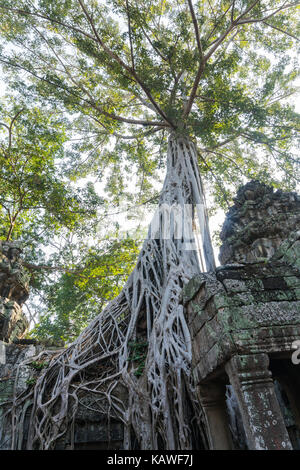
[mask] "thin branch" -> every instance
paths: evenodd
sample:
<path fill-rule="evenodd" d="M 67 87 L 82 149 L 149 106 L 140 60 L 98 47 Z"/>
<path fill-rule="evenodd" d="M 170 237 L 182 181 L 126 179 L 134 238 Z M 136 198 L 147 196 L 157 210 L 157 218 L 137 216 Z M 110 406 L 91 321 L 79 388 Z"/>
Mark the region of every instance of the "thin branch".
<path fill-rule="evenodd" d="M 49 42 L 41 32 L 36 28 L 34 28 L 38 34 L 39 34 L 55 56 L 56 58 L 63 68 L 64 71 L 70 79 L 74 85 L 82 90 L 89 98 L 91 102 L 94 102 L 93 97 L 89 91 L 80 83 L 78 83 L 76 79 L 72 76 L 67 67 L 56 53 L 54 49 L 49 43 Z M 149 105 L 146 101 L 142 99 L 139 95 L 135 94 L 140 101 L 141 101 L 143 105 L 155 111 L 154 107 Z M 126 106 L 128 109 L 128 104 Z"/>
<path fill-rule="evenodd" d="M 129 11 L 128 0 L 126 0 L 126 11 L 128 22 L 128 29 L 130 46 L 131 56 L 132 68 L 134 71 L 135 67 L 134 58 L 133 48 L 132 37 L 131 20 Z"/>
<path fill-rule="evenodd" d="M 151 46 L 155 51 L 161 58 L 163 60 L 169 63 L 171 63 L 170 62 L 167 57 L 164 56 L 157 48 L 154 44 L 153 42 L 147 33 L 142 25 L 141 24 L 141 28 L 143 32 L 143 33 Z"/>
<path fill-rule="evenodd" d="M 163 122 L 157 121 L 139 120 L 131 119 L 116 115 L 115 114 L 106 112 L 106 111 L 94 102 L 92 102 L 75 93 L 75 92 L 70 90 L 66 87 L 56 83 L 54 83 L 48 79 L 40 76 L 36 73 L 22 65 L 0 58 L 0 62 L 4 63 L 11 66 L 18 68 L 27 72 L 39 80 L 43 81 L 47 83 L 56 88 L 60 88 L 66 92 L 77 98 L 93 109 L 97 110 L 97 111 L 110 119 L 125 123 L 147 126 L 169 127 L 169 124 Z M 78 103 L 82 106 L 82 104 Z"/>
<path fill-rule="evenodd" d="M 31 313 L 31 311 L 28 306 L 26 302 L 25 304 L 24 304 L 27 309 L 27 310 L 29 314 L 30 320 L 35 326 L 37 322 L 38 321 L 34 318 L 34 314 Z"/>
<path fill-rule="evenodd" d="M 58 25 L 83 35 L 88 38 L 96 42 L 97 42 L 95 38 L 91 35 L 80 29 L 69 24 L 63 22 L 51 17 L 42 14 L 20 9 L 12 8 L 5 6 L 1 6 L 0 4 L 0 9 L 5 10 L 6 10 L 23 15 L 37 17 Z"/>
<path fill-rule="evenodd" d="M 12 129 L 15 122 L 19 116 L 24 110 L 24 108 L 21 109 L 21 110 L 17 112 L 15 116 L 12 119 L 9 128 L 9 136 L 8 153 L 9 153 L 11 148 L 12 142 Z"/>
<path fill-rule="evenodd" d="M 212 30 L 208 36 L 206 40 L 208 41 L 213 34 L 217 27 L 220 23 L 224 17 L 228 12 L 232 6 L 232 4 L 229 5 L 229 6 L 220 17 L 216 22 Z M 211 45 L 215 42 L 216 42 L 217 38 L 216 40 L 212 41 Z"/>
<path fill-rule="evenodd" d="M 190 112 L 195 98 L 200 80 L 202 75 L 204 71 L 205 65 L 208 60 L 230 32 L 231 32 L 235 25 L 231 24 L 227 30 L 222 34 L 214 45 L 204 57 L 204 60 L 201 62 L 196 75 L 191 93 L 184 113 L 185 118 Z"/>
<path fill-rule="evenodd" d="M 235 4 L 235 0 L 233 0 L 231 7 L 231 20 L 232 24 L 234 20 L 234 12 Z"/>
<path fill-rule="evenodd" d="M 188 2 L 189 7 L 191 15 L 194 28 L 195 32 L 196 39 L 197 45 L 199 52 L 200 58 L 200 62 L 202 62 L 204 58 L 203 56 L 203 52 L 201 43 L 199 30 L 198 23 L 196 18 L 195 13 L 192 2 L 191 0 L 187 0 Z"/>
<path fill-rule="evenodd" d="M 292 179 L 293 179 L 298 182 L 300 182 L 300 180 L 296 175 L 295 177 L 295 173 L 290 173 L 290 171 L 285 167 L 280 164 L 274 153 L 274 152 L 278 152 L 277 151 L 273 146 L 269 144 L 265 144 L 268 148 L 270 151 L 270 152 L 278 167 Z M 280 153 L 279 151 L 278 153 Z"/>
<path fill-rule="evenodd" d="M 280 28 L 265 21 L 263 21 L 264 24 L 280 32 L 281 32 L 286 35 L 294 39 L 299 42 L 300 40 L 299 38 L 291 33 L 288 32 Z"/>
<path fill-rule="evenodd" d="M 38 265 L 30 263 L 28 263 L 24 261 L 22 261 L 22 266 L 23 266 L 29 270 L 32 271 L 46 270 L 47 271 L 59 271 L 64 272 L 75 273 L 79 271 L 81 271 L 85 268 L 83 268 L 79 270 L 73 270 L 67 267 L 61 266 L 60 266 Z"/>
<path fill-rule="evenodd" d="M 215 21 L 217 21 L 217 17 L 216 13 L 213 8 L 211 4 L 210 0 L 208 0 L 208 3 L 212 13 L 214 17 Z"/>
<path fill-rule="evenodd" d="M 211 150 L 208 150 L 207 148 L 206 153 L 210 153 L 218 157 L 224 158 L 228 160 L 233 164 L 236 166 L 236 167 L 244 177 L 245 175 L 245 173 L 240 166 L 236 163 L 234 159 L 225 154 L 224 153 Z"/>
<path fill-rule="evenodd" d="M 223 42 L 229 33 L 239 25 L 245 24 L 262 22 L 269 18 L 273 16 L 284 9 L 292 7 L 300 4 L 299 2 L 284 4 L 279 8 L 274 11 L 265 17 L 260 19 L 247 18 L 243 19 L 259 2 L 259 0 L 255 0 L 245 11 L 234 20 L 230 24 L 226 30 L 218 39 L 214 41 L 213 45 L 204 57 L 199 66 L 198 70 L 188 102 L 185 109 L 184 115 L 185 117 L 190 113 L 197 91 L 198 86 L 206 64 L 209 59 L 215 51 Z M 188 0 L 190 6 L 192 1 Z"/>
<path fill-rule="evenodd" d="M 269 18 L 273 17 L 276 13 L 277 13 L 293 6 L 296 6 L 300 4 L 300 2 L 294 2 L 296 3 L 292 3 L 285 5 L 283 5 L 268 15 L 264 17 L 259 19 L 257 18 L 246 18 L 243 20 L 238 20 L 236 24 L 247 24 L 263 22 Z"/>
<path fill-rule="evenodd" d="M 166 125 L 174 127 L 172 123 L 168 120 L 166 115 L 164 113 L 160 108 L 153 98 L 150 92 L 141 81 L 137 76 L 132 68 L 127 65 L 121 58 L 107 47 L 103 42 L 99 36 L 95 27 L 95 26 L 82 1 L 78 0 L 83 11 L 87 19 L 90 24 L 95 35 L 95 37 L 79 28 L 39 13 L 36 13 L 20 9 L 16 9 L 7 7 L 0 6 L 0 9 L 11 11 L 17 13 L 21 15 L 34 16 L 43 19 L 52 23 L 57 24 L 63 27 L 83 35 L 93 41 L 101 45 L 101 46 L 108 55 L 119 63 L 119 65 L 131 74 L 142 88 L 154 106 L 156 110 L 163 118 L 166 121 Z M 142 121 L 136 122 L 133 120 L 123 120 L 112 114 L 110 117 L 108 113 L 103 112 L 103 114 L 114 119 L 120 121 L 134 124 L 149 125 Z"/>
<path fill-rule="evenodd" d="M 0 125 L 4 126 L 8 131 L 9 136 L 8 138 L 9 140 L 7 149 L 4 152 L 4 148 L 3 151 L 6 157 L 8 158 L 12 143 L 12 129 L 14 124 L 18 117 L 24 110 L 24 108 L 23 108 L 17 112 L 15 116 L 11 119 L 10 125 L 6 125 L 5 123 L 0 122 Z"/>
<path fill-rule="evenodd" d="M 205 159 L 201 154 L 199 151 L 198 154 L 201 159 L 204 163 L 208 170 L 212 175 L 220 189 L 223 195 L 223 196 L 228 208 L 230 207 L 230 205 L 228 199 L 226 195 L 226 192 L 223 184 L 215 174 L 211 168 L 207 163 Z"/>
<path fill-rule="evenodd" d="M 223 34 L 214 42 L 212 46 L 208 52 L 202 59 L 199 66 L 194 82 L 190 96 L 187 104 L 185 109 L 184 116 L 188 116 L 191 110 L 197 91 L 200 80 L 205 68 L 205 65 L 209 59 L 215 51 L 224 40 L 230 32 L 236 27 L 235 21 L 231 22 L 229 26 Z M 193 17 L 192 13 L 193 9 L 191 10 L 192 5 L 190 0 L 188 0 L 192 17 Z M 250 10 L 248 8 L 245 13 L 248 11 Z M 230 7 L 228 7 L 227 12 Z"/>
<path fill-rule="evenodd" d="M 95 117 L 91 116 L 94 121 L 98 123 L 102 127 L 107 131 L 102 133 L 106 135 L 112 135 L 118 138 L 128 140 L 133 140 L 138 138 L 141 137 L 141 135 L 126 135 L 120 134 L 116 132 L 111 133 L 107 128 L 107 126 L 98 119 Z M 162 129 L 158 127 L 154 129 L 151 129 L 143 133 L 142 136 L 147 136 L 148 135 L 152 134 L 161 130 Z"/>
<path fill-rule="evenodd" d="M 6 127 L 7 130 L 9 130 L 9 126 L 4 123 L 0 122 L 0 126 L 2 126 Z"/>
<path fill-rule="evenodd" d="M 197 73 L 194 82 L 190 96 L 186 104 L 183 115 L 185 118 L 190 113 L 196 94 L 197 90 L 200 80 L 205 68 L 206 60 L 203 55 L 198 25 L 193 6 L 191 0 L 188 0 L 189 7 L 194 27 L 196 38 L 197 46 L 199 51 L 200 57 L 200 61 Z"/>
<path fill-rule="evenodd" d="M 232 23 L 234 23 L 236 24 L 248 13 L 258 4 L 260 0 L 256 0 L 239 16 L 235 20 L 234 19 Z"/>
<path fill-rule="evenodd" d="M 239 131 L 231 137 L 221 142 L 220 143 L 213 146 L 209 149 L 206 149 L 205 147 L 204 151 L 214 150 L 215 149 L 223 146 L 233 141 L 242 134 L 243 131 Z"/>

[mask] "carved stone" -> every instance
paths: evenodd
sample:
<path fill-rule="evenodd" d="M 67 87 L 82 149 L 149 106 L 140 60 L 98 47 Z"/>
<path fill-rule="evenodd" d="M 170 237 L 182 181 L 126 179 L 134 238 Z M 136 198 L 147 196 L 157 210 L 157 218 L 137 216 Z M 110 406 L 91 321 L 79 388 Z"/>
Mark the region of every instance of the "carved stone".
<path fill-rule="evenodd" d="M 300 404 L 297 398 L 300 394 L 300 382 L 295 379 L 300 367 L 292 365 L 293 343 L 300 340 L 300 230 L 300 197 L 294 193 L 273 192 L 273 189 L 254 181 L 241 188 L 224 224 L 221 237 L 223 241 L 220 258 L 226 264 L 209 273 L 203 273 L 193 278 L 183 289 L 183 302 L 192 339 L 192 367 L 193 377 L 200 390 L 207 389 L 218 381 L 231 383 L 242 418 L 244 428 L 240 434 L 246 433 L 249 449 L 291 448 L 290 434 L 294 448 L 300 448 Z M 208 422 L 208 434 L 216 439 L 220 436 L 214 431 L 216 422 L 223 422 L 223 412 L 215 407 L 217 417 L 208 412 L 207 402 L 200 397 Z M 279 378 L 285 386 L 285 391 L 276 387 L 277 400 L 270 372 L 278 368 L 289 372 L 282 379 L 282 372 Z M 266 366 L 271 358 L 270 371 Z M 211 448 L 215 445 L 211 437 Z"/>
<path fill-rule="evenodd" d="M 220 237 L 223 243 L 220 249 L 220 254 L 219 259 L 222 264 L 253 262 L 263 258 L 269 259 L 273 255 L 280 245 L 282 241 L 288 238 L 289 234 L 299 228 L 300 224 L 300 196 L 295 193 L 286 193 L 280 190 L 274 192 L 273 188 L 261 183 L 257 181 L 252 181 L 240 188 L 235 199 L 235 205 L 229 209 Z"/>
<path fill-rule="evenodd" d="M 199 399 L 206 417 L 208 433 L 208 437 L 210 442 L 210 448 L 216 450 L 228 450 L 233 449 L 233 443 L 228 424 L 229 424 L 225 398 L 225 385 L 218 382 L 208 382 L 210 383 L 198 385 L 198 393 Z"/>
<path fill-rule="evenodd" d="M 7 342 L 12 342 L 17 339 L 23 338 L 28 329 L 29 324 L 25 316 L 22 311 L 22 305 L 27 300 L 29 293 L 29 279 L 20 261 L 21 248 L 18 242 L 6 242 L 0 241 L 0 340 Z"/>
<path fill-rule="evenodd" d="M 291 444 L 276 396 L 271 373 L 268 368 L 269 360 L 267 354 L 256 354 L 254 355 L 236 355 L 226 364 L 225 369 L 236 394 L 242 416 L 248 443 L 250 450 L 292 450 Z"/>

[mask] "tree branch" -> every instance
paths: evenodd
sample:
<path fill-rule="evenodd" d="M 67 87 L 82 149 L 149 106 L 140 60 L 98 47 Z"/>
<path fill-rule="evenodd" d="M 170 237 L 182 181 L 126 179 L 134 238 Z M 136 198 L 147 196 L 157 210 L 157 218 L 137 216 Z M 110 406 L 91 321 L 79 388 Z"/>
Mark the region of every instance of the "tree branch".
<path fill-rule="evenodd" d="M 73 270 L 67 267 L 61 266 L 57 266 L 41 265 L 37 265 L 23 261 L 22 262 L 22 266 L 23 266 L 31 271 L 39 270 L 58 271 L 74 273 L 75 273 L 79 270 Z"/>
<path fill-rule="evenodd" d="M 231 20 L 232 24 L 234 20 L 234 12 L 235 4 L 235 0 L 233 0 L 231 7 Z"/>
<path fill-rule="evenodd" d="M 12 119 L 9 128 L 9 136 L 8 153 L 9 153 L 11 148 L 12 142 L 12 130 L 14 123 L 22 112 L 24 111 L 24 108 L 21 109 L 21 110 L 17 112 L 15 116 Z"/>
<path fill-rule="evenodd" d="M 167 124 L 174 128 L 174 126 L 170 120 L 169 121 L 167 117 L 163 111 L 156 102 L 148 89 L 145 85 L 140 79 L 136 73 L 134 69 L 127 64 L 103 42 L 98 33 L 94 23 L 85 6 L 82 0 L 78 0 L 79 3 L 87 19 L 98 42 L 105 52 L 123 68 L 130 74 L 141 87 L 155 108 L 157 113 L 164 119 Z"/>
<path fill-rule="evenodd" d="M 232 21 L 232 23 L 233 23 L 237 24 L 240 20 L 241 19 L 248 13 L 257 5 L 255 4 L 258 4 L 260 0 L 255 0 L 239 17 Z"/>
<path fill-rule="evenodd" d="M 231 12 L 231 21 L 229 26 L 226 30 L 218 39 L 213 42 L 209 51 L 204 55 L 203 59 L 200 63 L 190 96 L 184 112 L 184 117 L 187 117 L 191 110 L 197 91 L 198 86 L 206 64 L 209 59 L 215 51 L 222 43 L 229 33 L 238 26 L 243 24 L 254 23 L 262 22 L 269 18 L 273 16 L 280 11 L 284 9 L 292 7 L 300 4 L 299 2 L 284 4 L 280 7 L 268 15 L 261 19 L 248 18 L 242 19 L 258 4 L 260 0 L 255 0 L 244 12 L 235 19 L 233 19 L 233 10 Z M 189 5 L 193 21 L 195 28 L 195 23 L 194 21 L 195 17 L 191 0 L 188 0 Z M 198 31 L 199 29 L 195 30 L 197 40 Z M 228 11 L 230 7 L 226 10 Z"/>
<path fill-rule="evenodd" d="M 135 69 L 134 58 L 133 50 L 132 35 L 131 24 L 131 20 L 129 11 L 128 0 L 126 0 L 126 11 L 128 22 L 128 29 L 130 46 L 131 56 L 132 67 L 133 71 Z"/>
<path fill-rule="evenodd" d="M 137 139 L 141 135 L 126 135 L 120 134 L 116 132 L 113 132 L 112 135 L 120 139 L 131 140 Z M 92 116 L 92 119 L 103 127 L 106 131 L 107 132 L 103 131 L 103 132 L 105 135 L 110 134 L 112 134 L 108 131 L 106 126 L 99 120 L 95 117 Z M 143 133 L 142 135 L 145 136 L 152 134 L 161 130 L 161 128 L 157 127 L 155 129 L 151 129 Z"/>
<path fill-rule="evenodd" d="M 271 24 L 266 22 L 267 21 L 263 21 L 264 24 L 280 32 L 284 33 L 284 34 L 289 36 L 299 42 L 300 40 L 297 36 L 293 35 L 293 34 L 283 30 L 280 28 Z"/>
<path fill-rule="evenodd" d="M 187 104 L 185 109 L 184 116 L 187 117 L 191 110 L 197 91 L 199 83 L 205 67 L 206 62 L 208 61 L 211 56 L 223 41 L 229 33 L 233 30 L 234 26 L 232 23 L 227 29 L 219 38 L 215 44 L 211 48 L 207 54 L 205 55 L 203 60 L 200 64 L 196 75 L 191 93 Z"/>
<path fill-rule="evenodd" d="M 153 43 L 153 41 L 152 41 L 142 25 L 141 24 L 141 28 L 146 38 L 151 46 L 155 51 L 161 58 L 163 60 L 167 62 L 171 65 L 170 62 L 167 57 L 164 56 L 156 47 Z"/>
<path fill-rule="evenodd" d="M 138 120 L 127 118 L 110 113 L 107 112 L 93 101 L 92 102 L 73 92 L 68 89 L 68 88 L 53 82 L 45 78 L 40 76 L 31 70 L 22 65 L 11 62 L 0 57 L 0 62 L 4 63 L 11 66 L 18 68 L 25 71 L 33 76 L 39 80 L 43 81 L 49 84 L 54 87 L 61 89 L 82 101 L 91 108 L 96 110 L 103 115 L 110 118 L 110 119 L 125 123 L 147 126 L 169 127 L 169 124 L 162 122 L 158 121 Z"/>
<path fill-rule="evenodd" d="M 68 24 L 51 17 L 42 14 L 20 9 L 12 8 L 5 6 L 0 5 L 0 9 L 9 11 L 20 14 L 21 15 L 37 17 L 58 25 L 83 35 L 92 40 L 96 42 L 97 42 L 95 38 L 93 36 L 77 27 Z"/>
<path fill-rule="evenodd" d="M 203 51 L 202 49 L 198 24 L 195 14 L 192 2 L 191 0 L 188 0 L 188 3 L 190 11 L 195 32 L 196 39 L 197 45 L 199 52 L 200 57 L 200 61 L 197 73 L 194 82 L 192 90 L 188 101 L 186 104 L 183 115 L 186 116 L 190 113 L 196 94 L 199 83 L 202 75 L 204 71 L 206 61 L 203 55 Z"/>
<path fill-rule="evenodd" d="M 167 118 L 167 117 L 155 101 L 149 91 L 137 76 L 133 69 L 126 64 L 121 58 L 107 47 L 103 42 L 98 34 L 94 24 L 83 3 L 81 0 L 78 1 L 95 35 L 95 37 L 77 27 L 68 24 L 58 20 L 39 13 L 36 13 L 24 10 L 7 7 L 0 6 L 0 9 L 9 11 L 24 15 L 37 17 L 71 30 L 78 33 L 83 35 L 93 41 L 101 45 L 103 49 L 108 55 L 119 63 L 119 65 L 132 75 L 136 81 L 142 88 L 154 106 L 156 110 L 163 118 L 166 122 L 167 126 L 175 127 Z M 136 122 L 133 120 L 123 120 L 114 115 L 109 116 L 109 114 L 103 113 L 107 116 L 119 121 L 134 124 L 149 125 L 142 121 Z M 36 76 L 37 78 L 41 79 L 40 77 Z"/>
<path fill-rule="evenodd" d="M 245 18 L 245 19 L 241 21 L 240 19 L 236 20 L 235 19 L 236 24 L 243 25 L 241 24 L 246 24 L 263 22 L 267 19 L 272 17 L 277 13 L 293 6 L 296 6 L 300 4 L 300 2 L 296 2 L 294 3 L 290 3 L 286 5 L 283 5 L 268 15 L 262 18 Z M 246 13 L 246 11 L 244 14 L 239 17 L 239 18 L 243 17 Z M 247 13 L 249 10 L 248 8 Z"/>
<path fill-rule="evenodd" d="M 195 32 L 196 39 L 197 45 L 199 52 L 200 58 L 200 62 L 204 61 L 203 60 L 203 52 L 200 37 L 199 29 L 197 20 L 195 14 L 192 2 L 191 0 L 187 0 L 188 2 L 189 7 L 191 15 L 194 28 Z"/>

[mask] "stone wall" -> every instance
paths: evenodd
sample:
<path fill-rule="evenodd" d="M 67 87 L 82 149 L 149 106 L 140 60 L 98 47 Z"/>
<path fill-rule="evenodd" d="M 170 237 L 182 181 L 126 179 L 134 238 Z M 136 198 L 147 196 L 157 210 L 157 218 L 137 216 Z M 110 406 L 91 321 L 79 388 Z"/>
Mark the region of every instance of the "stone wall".
<path fill-rule="evenodd" d="M 192 369 L 200 401 L 206 415 L 211 449 L 245 448 L 254 449 L 283 449 L 300 448 L 300 365 L 292 363 L 293 343 L 300 340 L 300 229 L 300 197 L 294 193 L 284 193 L 252 181 L 239 190 L 235 203 L 227 215 L 221 235 L 223 243 L 220 252 L 220 259 L 224 264 L 211 273 L 202 273 L 190 281 L 183 290 L 183 302 L 192 338 Z M 235 427 L 234 436 L 227 433 Z M 227 402 L 225 407 L 225 393 Z"/>
<path fill-rule="evenodd" d="M 12 439 L 11 416 L 5 414 L 12 405 L 12 399 L 14 395 L 14 388 L 16 396 L 26 391 L 35 381 L 36 374 L 34 369 L 30 366 L 30 362 L 34 357 L 43 348 L 32 345 L 22 345 L 2 343 L 1 359 L 0 364 L 0 450 L 7 450 L 11 449 Z M 30 402 L 26 402 L 23 409 L 23 413 L 29 412 L 29 408 Z M 20 444 L 20 450 L 23 444 Z"/>
<path fill-rule="evenodd" d="M 280 189 L 274 192 L 273 188 L 256 181 L 251 181 L 239 189 L 233 205 L 230 209 L 226 217 L 220 236 L 223 243 L 220 250 L 220 264 L 240 263 L 257 261 L 260 259 L 268 259 L 272 256 L 283 241 L 288 238 L 292 231 L 297 231 L 300 227 L 300 196 L 296 193 L 282 192 Z"/>
<path fill-rule="evenodd" d="M 183 298 L 188 318 L 190 331 L 193 339 L 193 349 L 194 373 L 199 375 L 196 379 L 203 379 L 229 358 L 236 353 L 251 353 L 263 351 L 266 345 L 276 351 L 291 353 L 291 345 L 293 341 L 300 339 L 300 232 L 294 232 L 268 262 L 259 262 L 242 265 L 230 265 L 218 267 L 215 273 L 203 273 L 193 279 L 184 289 Z"/>
<path fill-rule="evenodd" d="M 58 354 L 63 350 L 53 347 L 46 347 L 41 344 L 12 344 L 2 343 L 4 350 L 4 356 L 2 351 L 2 364 L 0 361 L 0 450 L 10 450 L 13 444 L 15 449 L 26 449 L 27 438 L 32 401 L 30 397 L 30 391 L 35 384 L 38 377 L 50 361 L 53 354 Z M 120 449 L 123 445 L 123 424 L 113 418 L 108 419 L 108 414 L 93 411 L 94 403 L 100 397 L 87 394 L 79 396 L 79 405 L 74 424 L 74 435 L 73 439 L 71 425 L 65 435 L 56 442 L 56 450 L 69 450 L 73 440 L 75 449 L 92 450 Z M 28 398 L 25 402 L 18 420 L 24 420 L 24 432 L 19 435 L 19 441 L 13 443 L 12 438 L 11 416 L 10 411 L 15 390 L 15 396 L 28 394 Z"/>
<path fill-rule="evenodd" d="M 22 266 L 20 257 L 22 250 L 18 242 L 8 242 L 0 241 L 0 341 L 9 342 L 23 338 L 27 332 L 29 324 L 22 310 L 22 306 L 29 296 L 29 277 Z"/>
<path fill-rule="evenodd" d="M 28 322 L 22 311 L 22 307 L 29 294 L 29 278 L 22 266 L 21 257 L 22 250 L 17 242 L 0 242 L 0 450 L 11 450 L 12 440 L 11 415 L 7 414 L 12 404 L 13 395 L 26 394 L 30 395 L 30 390 L 34 385 L 38 377 L 53 355 L 62 351 L 63 344 L 51 340 L 41 343 L 31 340 L 24 339 L 28 329 Z M 79 397 L 79 406 L 74 425 L 74 443 L 75 449 L 120 449 L 123 444 L 123 424 L 112 418 L 109 421 L 107 413 L 97 413 L 93 411 L 94 401 L 98 400 L 98 396 L 87 395 Z M 25 402 L 20 419 L 24 419 L 25 426 L 19 442 L 13 444 L 15 448 L 22 449 L 26 448 L 28 426 L 31 409 L 31 400 L 29 399 Z M 57 449 L 69 449 L 72 441 L 71 428 L 57 443 Z"/>
<path fill-rule="evenodd" d="M 11 450 L 13 442 L 12 438 L 11 415 L 8 410 L 11 410 L 14 387 L 16 396 L 23 394 L 30 396 L 30 392 L 42 370 L 41 366 L 46 365 L 50 361 L 51 355 L 61 352 L 55 348 L 47 349 L 42 345 L 34 345 L 6 344 L 5 345 L 5 363 L 0 365 L 0 450 Z M 93 450 L 122 449 L 124 436 L 123 424 L 112 417 L 109 418 L 108 413 L 101 413 L 92 410 L 99 397 L 86 394 L 79 396 L 79 405 L 74 423 L 74 435 L 72 436 L 72 426 L 67 430 L 66 434 L 57 441 L 55 450 L 69 450 L 74 444 L 74 449 L 81 450 Z M 24 420 L 24 432 L 19 435 L 19 442 L 14 442 L 14 449 L 26 449 L 27 438 L 32 401 L 30 397 L 24 404 L 19 420 Z"/>

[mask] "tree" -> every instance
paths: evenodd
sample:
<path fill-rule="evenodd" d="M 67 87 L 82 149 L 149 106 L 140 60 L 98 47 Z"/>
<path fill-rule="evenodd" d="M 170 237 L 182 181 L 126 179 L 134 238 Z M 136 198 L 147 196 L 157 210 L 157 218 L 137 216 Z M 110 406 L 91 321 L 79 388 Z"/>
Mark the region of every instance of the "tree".
<path fill-rule="evenodd" d="M 147 181 L 158 163 L 156 151 L 160 145 L 165 148 L 167 139 L 166 177 L 160 196 L 159 207 L 178 207 L 182 215 L 168 225 L 169 237 L 164 237 L 166 219 L 162 214 L 150 228 L 136 265 L 123 290 L 85 330 L 71 346 L 50 364 L 49 369 L 42 374 L 35 388 L 28 447 L 52 448 L 76 412 L 77 394 L 84 388 L 97 396 L 97 411 L 108 412 L 122 421 L 128 434 L 133 427 L 142 448 L 191 449 L 193 430 L 188 417 L 193 413 L 201 430 L 201 415 L 197 408 L 190 368 L 191 355 L 189 334 L 180 301 L 181 288 L 198 270 L 214 268 L 201 175 L 216 185 L 216 197 L 220 202 L 229 197 L 230 182 L 253 176 L 283 187 L 295 187 L 300 167 L 293 152 L 300 118 L 286 100 L 294 91 L 293 81 L 297 76 L 297 70 L 289 51 L 297 42 L 297 22 L 298 2 L 258 0 L 171 1 L 163 0 L 147 0 L 141 3 L 128 0 L 93 1 L 69 0 L 61 4 L 48 0 L 41 0 L 34 3 L 1 0 L 0 7 L 4 16 L 3 39 L 14 43 L 10 53 L 4 46 L 0 60 L 12 74 L 14 88 L 24 93 L 24 87 L 13 72 L 24 71 L 31 86 L 26 92 L 56 106 L 64 106 L 69 113 L 80 113 L 77 121 L 82 129 L 108 145 L 109 139 L 114 148 L 107 147 L 98 153 L 97 163 L 108 154 L 120 169 L 125 148 L 131 147 L 127 161 L 134 159 L 138 171 Z M 184 236 L 176 237 L 176 222 L 181 221 L 185 206 L 196 206 L 203 242 L 202 254 L 205 260 L 201 267 L 195 249 L 186 249 L 192 238 L 193 220 L 188 218 Z M 130 343 L 148 342 L 147 355 L 143 371 L 130 359 Z M 122 403 L 118 395 L 121 385 L 128 391 L 128 403 Z"/>

